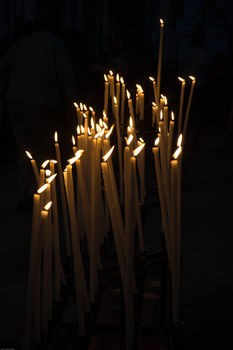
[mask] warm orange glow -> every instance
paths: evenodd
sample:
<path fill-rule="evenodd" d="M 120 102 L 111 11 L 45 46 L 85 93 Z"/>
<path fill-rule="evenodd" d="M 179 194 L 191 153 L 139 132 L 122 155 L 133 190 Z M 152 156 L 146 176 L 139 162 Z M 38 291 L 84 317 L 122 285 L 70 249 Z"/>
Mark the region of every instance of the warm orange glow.
<path fill-rule="evenodd" d="M 81 131 L 80 130 L 80 126 L 78 124 L 77 129 L 77 135 L 80 135 Z"/>
<path fill-rule="evenodd" d="M 80 106 L 81 112 L 83 110 L 83 106 L 82 102 L 80 102 Z"/>
<path fill-rule="evenodd" d="M 47 165 L 49 162 L 49 160 L 47 160 L 45 161 L 41 164 L 42 169 L 43 168 L 44 169 Z"/>
<path fill-rule="evenodd" d="M 83 112 L 83 116 L 86 120 L 87 116 L 85 113 L 84 114 Z"/>
<path fill-rule="evenodd" d="M 81 134 L 84 134 L 85 130 L 85 129 L 83 125 L 81 125 L 80 130 L 81 130 Z"/>
<path fill-rule="evenodd" d="M 77 103 L 75 102 L 74 101 L 74 106 L 77 108 L 79 108 Z"/>
<path fill-rule="evenodd" d="M 48 169 L 46 169 L 45 172 L 46 177 L 49 177 L 51 175 L 51 171 Z"/>
<path fill-rule="evenodd" d="M 156 103 L 154 102 L 152 102 L 152 106 L 155 107 L 156 107 Z"/>
<path fill-rule="evenodd" d="M 144 141 L 140 136 L 139 141 L 142 143 L 144 143 Z"/>
<path fill-rule="evenodd" d="M 31 154 L 29 153 L 31 152 L 25 151 L 26 155 L 31 159 L 33 159 Z"/>
<path fill-rule="evenodd" d="M 91 120 L 91 128 L 94 129 L 95 127 L 94 123 L 94 119 L 92 117 Z"/>
<path fill-rule="evenodd" d="M 106 133 L 105 138 L 108 139 L 112 132 L 115 125 L 113 124 L 108 132 Z"/>
<path fill-rule="evenodd" d="M 133 127 L 133 120 L 131 116 L 130 115 L 129 121 L 129 125 L 132 130 Z"/>
<path fill-rule="evenodd" d="M 97 122 L 96 125 L 96 131 L 99 133 L 101 130 L 101 128 L 99 124 Z"/>
<path fill-rule="evenodd" d="M 58 134 L 56 130 L 54 136 L 54 141 L 57 142 L 58 142 Z"/>
<path fill-rule="evenodd" d="M 149 78 L 152 82 L 156 80 L 154 78 L 150 76 Z"/>
<path fill-rule="evenodd" d="M 49 210 L 52 204 L 52 201 L 49 201 L 44 207 L 43 209 L 47 211 Z"/>
<path fill-rule="evenodd" d="M 130 93 L 127 89 L 126 92 L 126 94 L 129 101 L 130 98 Z"/>
<path fill-rule="evenodd" d="M 129 146 L 133 139 L 133 135 L 131 133 L 128 138 L 128 140 L 126 137 L 126 144 Z"/>
<path fill-rule="evenodd" d="M 117 104 L 117 99 L 114 95 L 114 103 Z"/>
<path fill-rule="evenodd" d="M 104 127 L 100 132 L 100 136 L 98 137 L 103 137 L 105 131 Z"/>
<path fill-rule="evenodd" d="M 76 143 L 75 140 L 74 136 L 72 134 L 72 143 L 74 147 Z"/>
<path fill-rule="evenodd" d="M 143 93 L 143 89 L 142 89 L 141 85 L 137 84 L 136 85 L 137 88 L 139 93 Z"/>
<path fill-rule="evenodd" d="M 113 76 L 113 72 L 114 71 L 110 70 L 109 71 L 110 76 Z"/>
<path fill-rule="evenodd" d="M 134 157 L 135 156 L 136 157 L 145 146 L 145 143 L 142 144 L 132 151 Z"/>
<path fill-rule="evenodd" d="M 78 150 L 75 154 L 75 156 L 76 160 L 80 159 L 84 152 L 84 150 Z"/>
<path fill-rule="evenodd" d="M 83 107 L 86 112 L 88 110 L 85 104 L 83 104 Z"/>
<path fill-rule="evenodd" d="M 49 183 L 50 183 L 54 180 L 57 175 L 58 174 L 55 174 L 51 176 L 47 179 L 48 184 Z"/>
<path fill-rule="evenodd" d="M 182 148 L 183 147 L 178 147 L 174 153 L 172 157 L 175 161 L 179 156 L 181 152 Z"/>
<path fill-rule="evenodd" d="M 171 111 L 171 120 L 174 121 L 175 120 L 174 113 L 175 112 Z"/>
<path fill-rule="evenodd" d="M 182 133 L 181 133 L 178 138 L 177 143 L 177 147 L 181 147 L 182 143 Z"/>
<path fill-rule="evenodd" d="M 102 129 L 103 126 L 103 122 L 101 118 L 99 118 L 99 124 Z"/>
<path fill-rule="evenodd" d="M 162 99 L 165 99 L 165 95 L 161 94 L 160 95 Z"/>
<path fill-rule="evenodd" d="M 165 106 L 166 106 L 168 102 L 167 99 L 166 95 L 164 99 L 165 101 Z"/>
<path fill-rule="evenodd" d="M 101 130 L 95 134 L 94 139 L 98 139 L 96 138 L 100 137 L 100 134 L 102 130 Z"/>
<path fill-rule="evenodd" d="M 102 112 L 103 116 L 103 118 L 106 118 L 107 116 L 105 110 L 103 110 L 103 114 Z"/>
<path fill-rule="evenodd" d="M 73 157 L 67 161 L 72 165 L 77 159 L 77 156 L 76 156 L 74 157 Z"/>
<path fill-rule="evenodd" d="M 160 121 L 163 121 L 163 111 L 161 109 L 160 114 Z"/>
<path fill-rule="evenodd" d="M 57 160 L 52 160 L 54 159 L 50 160 L 51 163 L 56 164 L 57 162 Z"/>
<path fill-rule="evenodd" d="M 89 126 L 88 129 L 88 135 L 91 136 L 91 132 Z"/>
<path fill-rule="evenodd" d="M 107 130 L 108 129 L 108 125 L 103 121 L 103 127 Z"/>
<path fill-rule="evenodd" d="M 193 81 L 197 80 L 196 79 L 194 76 L 189 76 L 189 78 Z"/>
<path fill-rule="evenodd" d="M 182 82 L 186 82 L 184 81 L 186 80 L 180 77 L 177 78 Z"/>
<path fill-rule="evenodd" d="M 157 147 L 158 146 L 160 141 L 160 137 L 157 137 L 155 140 L 154 145 Z"/>
<path fill-rule="evenodd" d="M 123 85 L 124 84 L 124 80 L 122 76 L 120 79 L 120 81 Z"/>
<path fill-rule="evenodd" d="M 95 110 L 91 107 L 89 107 L 89 110 L 92 112 Z"/>
<path fill-rule="evenodd" d="M 160 25 L 163 26 L 164 26 L 164 22 L 163 19 L 160 19 Z"/>
<path fill-rule="evenodd" d="M 161 128 L 159 126 L 158 129 L 159 133 L 161 133 Z"/>
<path fill-rule="evenodd" d="M 102 157 L 103 161 L 106 162 L 111 155 L 114 149 L 115 145 L 113 145 L 111 149 Z"/>
<path fill-rule="evenodd" d="M 45 184 L 38 189 L 37 192 L 39 194 L 40 194 L 45 191 L 45 190 L 48 186 L 47 182 L 46 184 Z"/>
<path fill-rule="evenodd" d="M 104 74 L 104 79 L 107 83 L 108 79 L 107 76 L 108 75 Z"/>
<path fill-rule="evenodd" d="M 119 82 L 120 78 L 119 79 L 119 74 L 117 73 L 116 77 L 116 81 Z"/>
<path fill-rule="evenodd" d="M 127 132 L 130 133 L 132 131 L 130 126 L 127 127 Z"/>

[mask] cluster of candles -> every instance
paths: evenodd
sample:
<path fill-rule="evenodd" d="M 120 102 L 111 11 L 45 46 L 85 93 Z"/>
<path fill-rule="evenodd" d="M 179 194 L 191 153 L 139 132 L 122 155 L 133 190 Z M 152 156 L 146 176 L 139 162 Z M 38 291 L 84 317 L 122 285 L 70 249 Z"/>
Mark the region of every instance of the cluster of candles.
<path fill-rule="evenodd" d="M 67 167 L 63 171 L 57 131 L 54 136 L 56 160 L 47 160 L 41 165 L 40 172 L 30 153 L 25 151 L 30 159 L 39 189 L 34 197 L 28 288 L 27 306 L 25 328 L 25 349 L 30 347 L 30 337 L 33 332 L 35 341 L 40 342 L 41 332 L 48 333 L 48 322 L 52 317 L 53 300 L 60 301 L 60 286 L 66 282 L 60 255 L 60 233 L 65 232 L 66 256 L 72 258 L 79 334 L 85 336 L 85 326 L 86 314 L 90 312 L 90 305 L 94 303 L 98 287 L 98 270 L 103 270 L 103 263 L 101 259 L 100 248 L 109 232 L 113 232 L 116 251 L 120 272 L 125 305 L 126 349 L 132 349 L 134 336 L 134 321 L 133 298 L 136 288 L 134 273 L 135 241 L 135 232 L 137 232 L 140 252 L 144 253 L 144 243 L 141 210 L 145 197 L 145 141 L 137 135 L 135 116 L 144 121 L 144 91 L 138 83 L 134 111 L 133 101 L 129 92 L 126 88 L 123 78 L 109 70 L 109 75 L 104 75 L 105 85 L 103 118 L 99 118 L 98 123 L 94 109 L 82 103 L 74 103 L 77 114 L 77 136 L 72 136 L 73 156 L 67 162 Z M 192 84 L 185 116 L 183 119 L 184 92 L 186 83 L 184 79 L 178 78 L 182 83 L 180 101 L 177 148 L 172 156 L 175 119 L 173 111 L 169 114 L 167 98 L 160 93 L 163 35 L 164 21 L 160 20 L 160 40 L 157 81 L 152 77 L 155 102 L 152 103 L 152 124 L 158 132 L 153 149 L 162 219 L 162 228 L 164 232 L 170 271 L 172 275 L 173 321 L 176 326 L 179 321 L 180 242 L 180 237 L 182 148 L 184 143 L 195 80 L 192 76 Z M 116 173 L 112 161 L 112 155 L 115 145 L 111 146 L 110 137 L 114 129 L 116 131 L 118 167 Z M 123 150 L 122 130 L 124 123 L 126 97 L 128 102 L 129 122 L 125 136 L 125 145 Z M 88 259 L 81 253 L 80 242 L 85 239 L 87 243 Z M 56 178 L 59 184 L 62 213 L 58 211 Z M 112 113 L 115 123 L 110 127 L 108 117 Z M 59 217 L 62 214 L 63 230 L 59 227 Z M 89 274 L 85 274 L 85 266 L 89 266 Z"/>

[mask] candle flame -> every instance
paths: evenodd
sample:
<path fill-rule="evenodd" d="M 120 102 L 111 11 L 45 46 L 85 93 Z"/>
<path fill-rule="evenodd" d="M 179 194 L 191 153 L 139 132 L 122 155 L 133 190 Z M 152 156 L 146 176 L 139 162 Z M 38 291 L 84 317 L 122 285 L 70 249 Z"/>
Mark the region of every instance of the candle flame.
<path fill-rule="evenodd" d="M 132 151 L 134 157 L 135 156 L 136 157 L 145 146 L 145 143 L 142 144 Z"/>
<path fill-rule="evenodd" d="M 99 133 L 101 130 L 101 128 L 99 124 L 97 122 L 96 125 L 96 131 Z"/>
<path fill-rule="evenodd" d="M 99 118 L 99 124 L 102 129 L 103 126 L 103 122 L 101 118 Z"/>
<path fill-rule="evenodd" d="M 161 128 L 159 126 L 158 129 L 159 133 L 161 133 Z"/>
<path fill-rule="evenodd" d="M 88 129 L 88 135 L 91 136 L 91 132 L 89 126 Z"/>
<path fill-rule="evenodd" d="M 76 160 L 80 159 L 84 152 L 84 150 L 78 150 L 75 154 Z"/>
<path fill-rule="evenodd" d="M 156 107 L 156 103 L 154 102 L 152 102 L 152 106 L 155 107 Z"/>
<path fill-rule="evenodd" d="M 152 82 L 156 80 L 154 78 L 150 76 L 149 78 Z"/>
<path fill-rule="evenodd" d="M 114 71 L 110 70 L 109 71 L 110 76 L 113 76 L 113 72 Z"/>
<path fill-rule="evenodd" d="M 80 135 L 81 131 L 80 130 L 80 126 L 78 124 L 77 129 L 77 135 Z"/>
<path fill-rule="evenodd" d="M 120 81 L 123 85 L 124 84 L 124 80 L 122 76 L 120 79 Z"/>
<path fill-rule="evenodd" d="M 41 165 L 42 168 L 44 169 L 47 165 L 49 162 L 49 160 L 45 160 Z"/>
<path fill-rule="evenodd" d="M 108 129 L 108 125 L 103 121 L 103 127 L 106 129 Z"/>
<path fill-rule="evenodd" d="M 117 99 L 115 95 L 114 98 L 114 103 L 117 104 Z"/>
<path fill-rule="evenodd" d="M 164 23 L 163 19 L 160 19 L 160 25 L 163 26 L 164 24 Z"/>
<path fill-rule="evenodd" d="M 115 145 L 113 145 L 111 149 L 102 157 L 103 161 L 106 162 L 111 155 L 114 149 Z"/>
<path fill-rule="evenodd" d="M 94 120 L 95 119 L 91 118 L 91 128 L 94 129 L 95 127 Z"/>
<path fill-rule="evenodd" d="M 133 139 L 133 135 L 131 133 L 128 138 L 128 140 L 126 137 L 126 144 L 129 146 Z"/>
<path fill-rule="evenodd" d="M 46 184 L 45 184 L 38 189 L 37 192 L 39 194 L 40 194 L 45 191 L 45 190 L 48 186 L 47 182 Z"/>
<path fill-rule="evenodd" d="M 182 148 L 183 147 L 178 147 L 174 153 L 172 157 L 175 161 L 179 156 L 181 152 Z"/>
<path fill-rule="evenodd" d="M 31 152 L 25 151 L 26 155 L 32 160 L 33 159 L 31 154 L 29 153 Z"/>
<path fill-rule="evenodd" d="M 45 172 L 46 177 L 49 177 L 51 175 L 51 171 L 48 169 L 46 169 Z"/>
<path fill-rule="evenodd" d="M 126 94 L 129 101 L 130 98 L 130 94 L 129 90 L 126 90 Z"/>
<path fill-rule="evenodd" d="M 83 116 L 86 120 L 87 116 L 86 113 L 83 113 Z"/>
<path fill-rule="evenodd" d="M 80 102 L 80 106 L 81 112 L 83 110 L 83 106 L 82 102 Z"/>
<path fill-rule="evenodd" d="M 180 77 L 177 78 L 182 82 L 186 82 L 184 81 L 186 80 Z"/>
<path fill-rule="evenodd" d="M 58 135 L 57 131 L 55 131 L 54 138 L 55 142 L 58 142 Z"/>
<path fill-rule="evenodd" d="M 160 114 L 160 121 L 163 121 L 163 111 L 161 109 Z"/>
<path fill-rule="evenodd" d="M 90 105 L 89 109 L 92 113 L 94 110 Z"/>
<path fill-rule="evenodd" d="M 77 159 L 77 156 L 76 156 L 74 157 L 73 157 L 67 161 L 72 165 Z"/>
<path fill-rule="evenodd" d="M 83 107 L 86 112 L 88 110 L 85 104 L 83 104 Z"/>
<path fill-rule="evenodd" d="M 84 126 L 82 124 L 80 128 L 82 134 L 84 134 L 85 130 Z"/>
<path fill-rule="evenodd" d="M 106 133 L 105 138 L 108 139 L 112 132 L 115 125 L 113 124 L 108 132 Z"/>
<path fill-rule="evenodd" d="M 137 84 L 136 85 L 137 88 L 139 93 L 143 93 L 143 89 L 142 89 L 141 85 Z"/>
<path fill-rule="evenodd" d="M 160 95 L 162 99 L 165 99 L 165 95 L 161 94 Z"/>
<path fill-rule="evenodd" d="M 158 136 L 155 140 L 154 145 L 157 147 L 158 146 L 160 141 L 160 137 Z"/>
<path fill-rule="evenodd" d="M 100 137 L 100 139 L 103 135 L 105 130 L 104 128 L 100 130 L 94 137 L 96 139 Z"/>
<path fill-rule="evenodd" d="M 52 204 L 52 201 L 49 201 L 44 207 L 43 209 L 47 211 L 49 210 Z"/>
<path fill-rule="evenodd" d="M 48 184 L 49 183 L 50 183 L 54 180 L 57 175 L 58 174 L 55 174 L 51 176 L 47 179 Z"/>
<path fill-rule="evenodd" d="M 57 160 L 52 160 L 54 159 L 50 160 L 50 162 L 54 164 L 58 163 Z"/>
<path fill-rule="evenodd" d="M 108 79 L 107 76 L 108 75 L 104 74 L 104 79 L 107 83 Z"/>
<path fill-rule="evenodd" d="M 144 141 L 140 136 L 139 141 L 142 143 L 144 143 Z"/>
<path fill-rule="evenodd" d="M 132 130 L 133 127 L 133 120 L 131 116 L 130 115 L 129 121 L 129 125 Z"/>
<path fill-rule="evenodd" d="M 76 143 L 75 140 L 74 136 L 72 134 L 72 143 L 74 147 Z"/>
<path fill-rule="evenodd" d="M 100 137 L 103 137 L 105 131 L 104 127 L 100 132 Z"/>
<path fill-rule="evenodd" d="M 165 106 L 166 106 L 168 102 L 167 99 L 166 95 L 164 99 L 165 101 Z"/>
<path fill-rule="evenodd" d="M 77 103 L 75 102 L 74 101 L 74 106 L 77 108 L 79 108 Z"/>
<path fill-rule="evenodd" d="M 130 133 L 132 129 L 131 128 L 129 125 L 127 128 L 127 132 Z"/>
<path fill-rule="evenodd" d="M 175 120 L 174 113 L 175 112 L 171 111 L 171 120 L 174 121 Z"/>
<path fill-rule="evenodd" d="M 189 76 L 189 78 L 193 81 L 197 80 L 196 79 L 194 76 Z"/>
<path fill-rule="evenodd" d="M 177 147 L 181 147 L 182 141 L 182 133 L 181 133 L 178 138 L 177 143 Z"/>
<path fill-rule="evenodd" d="M 117 73 L 116 77 L 116 81 L 119 82 L 120 78 L 119 79 L 119 74 Z"/>

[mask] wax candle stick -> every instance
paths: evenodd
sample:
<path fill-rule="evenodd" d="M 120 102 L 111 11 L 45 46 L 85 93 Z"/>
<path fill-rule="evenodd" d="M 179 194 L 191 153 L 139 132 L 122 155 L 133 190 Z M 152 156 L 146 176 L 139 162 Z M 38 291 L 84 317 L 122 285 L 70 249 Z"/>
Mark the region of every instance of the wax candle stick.
<path fill-rule="evenodd" d="M 40 181 L 38 169 L 36 163 L 36 161 L 35 161 L 30 153 L 31 152 L 26 151 L 25 152 L 29 158 L 30 159 L 33 170 L 37 184 L 39 187 L 40 185 Z"/>
<path fill-rule="evenodd" d="M 81 123 L 80 116 L 80 109 L 77 103 L 74 102 L 74 105 L 76 109 L 77 123 L 80 124 Z"/>
<path fill-rule="evenodd" d="M 119 104 L 120 102 L 120 78 L 118 73 L 117 72 L 116 79 L 116 97 Z"/>
<path fill-rule="evenodd" d="M 149 78 L 153 83 L 154 101 L 155 99 L 156 104 L 159 105 L 159 100 L 157 92 L 156 83 L 155 79 L 153 77 L 149 77 Z"/>
<path fill-rule="evenodd" d="M 163 48 L 163 37 L 164 27 L 164 23 L 162 19 L 160 19 L 160 36 L 159 51 L 158 62 L 157 79 L 157 88 L 158 96 L 160 96 L 160 92 L 161 78 L 162 58 Z"/>
<path fill-rule="evenodd" d="M 72 136 L 72 142 L 73 146 L 72 147 L 74 155 L 77 151 L 77 149 L 75 139 L 73 135 Z"/>
<path fill-rule="evenodd" d="M 164 118 L 164 127 L 165 135 L 167 135 L 168 129 L 168 107 L 167 102 L 167 98 L 165 95 L 164 102 L 163 112 Z"/>
<path fill-rule="evenodd" d="M 66 249 L 66 253 L 69 258 L 71 255 L 70 237 L 68 219 L 68 215 L 67 210 L 65 193 L 64 188 L 63 174 L 61 161 L 60 150 L 58 140 L 58 135 L 56 131 L 54 137 L 55 143 L 55 147 L 58 169 L 59 181 L 60 187 L 61 199 L 63 215 L 64 225 L 65 233 Z"/>
<path fill-rule="evenodd" d="M 185 84 L 185 79 L 184 79 L 180 77 L 178 77 L 179 81 L 183 82 L 182 83 L 181 87 L 180 102 L 179 108 L 178 123 L 178 134 L 180 134 L 182 129 L 183 115 L 183 106 L 184 100 L 185 86 L 186 82 Z"/>
<path fill-rule="evenodd" d="M 121 124 L 123 127 L 124 123 L 124 119 L 125 103 L 125 85 L 124 80 L 121 76 L 120 80 L 122 88 L 121 97 Z"/>
<path fill-rule="evenodd" d="M 79 124 L 77 127 L 77 149 L 80 149 L 81 147 L 81 130 Z"/>
<path fill-rule="evenodd" d="M 108 113 L 108 98 L 109 84 L 107 76 L 104 74 L 105 83 L 104 98 L 104 109 L 106 113 L 107 115 Z"/>
<path fill-rule="evenodd" d="M 118 151 L 119 170 L 120 186 L 120 200 L 122 204 L 123 202 L 123 175 L 122 156 L 122 150 L 121 139 L 120 130 L 119 117 L 119 113 L 118 102 L 116 98 L 114 98 L 115 107 L 115 111 L 116 127 L 117 133 Z"/>
<path fill-rule="evenodd" d="M 143 147 L 143 148 L 140 152 L 137 157 L 137 161 L 139 173 L 140 181 L 140 205 L 142 205 L 144 204 L 145 192 L 145 147 Z M 145 142 L 144 141 L 141 137 L 138 142 L 137 141 L 139 147 L 141 145 Z"/>
<path fill-rule="evenodd" d="M 133 121 L 133 125 L 134 129 L 133 131 L 134 137 L 134 144 L 136 147 L 136 128 L 135 119 L 133 107 L 132 100 L 130 97 L 130 94 L 128 90 L 126 90 L 126 94 L 128 99 L 128 106 L 130 114 L 131 117 Z"/>
<path fill-rule="evenodd" d="M 196 81 L 196 78 L 192 76 L 189 76 L 189 77 L 192 81 L 192 83 L 189 97 L 187 106 L 186 113 L 184 119 L 183 136 L 183 143 L 184 145 L 185 141 L 187 129 L 188 122 L 190 110 L 192 98 L 195 85 Z"/>
<path fill-rule="evenodd" d="M 174 114 L 175 113 L 171 112 L 171 119 L 169 123 L 169 130 L 168 143 L 167 160 L 168 164 L 170 164 L 171 155 L 173 142 L 174 126 Z"/>

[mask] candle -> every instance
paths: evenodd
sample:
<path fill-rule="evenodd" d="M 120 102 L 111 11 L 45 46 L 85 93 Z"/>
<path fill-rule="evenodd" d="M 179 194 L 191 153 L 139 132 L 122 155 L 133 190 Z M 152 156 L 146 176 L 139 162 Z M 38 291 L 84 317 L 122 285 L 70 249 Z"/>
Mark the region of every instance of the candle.
<path fill-rule="evenodd" d="M 174 114 L 172 110 L 171 115 L 171 119 L 169 123 L 169 128 L 168 143 L 167 160 L 168 164 L 170 164 L 170 161 L 172 149 L 173 140 L 174 128 Z"/>
<path fill-rule="evenodd" d="M 122 157 L 122 152 L 121 137 L 120 132 L 119 117 L 119 113 L 118 102 L 115 96 L 114 99 L 115 109 L 116 127 L 117 134 L 118 148 L 118 154 L 119 168 L 120 186 L 120 197 L 121 205 L 123 202 L 123 176 Z"/>
<path fill-rule="evenodd" d="M 80 109 L 77 103 L 74 102 L 74 105 L 76 109 L 77 121 L 78 125 L 79 124 L 81 123 L 80 118 Z"/>
<path fill-rule="evenodd" d="M 105 73 L 104 75 L 105 83 L 104 98 L 104 109 L 106 113 L 107 115 L 108 113 L 108 98 L 109 84 L 108 79 Z"/>
<path fill-rule="evenodd" d="M 192 76 L 189 76 L 189 77 L 192 81 L 192 83 L 189 97 L 187 107 L 185 116 L 184 120 L 183 135 L 183 144 L 184 144 L 186 136 L 187 127 L 188 123 L 189 115 L 191 104 L 193 93 L 196 81 L 196 78 Z"/>
<path fill-rule="evenodd" d="M 117 101 L 120 101 L 120 80 L 119 75 L 117 72 L 116 79 L 116 95 Z"/>
<path fill-rule="evenodd" d="M 181 132 L 182 126 L 183 108 L 184 98 L 185 86 L 186 82 L 185 84 L 185 79 L 184 79 L 180 77 L 178 77 L 179 81 L 183 82 L 182 83 L 181 87 L 180 102 L 179 108 L 178 125 L 178 134 L 182 133 Z"/>
<path fill-rule="evenodd" d="M 130 114 L 131 117 L 133 121 L 134 131 L 134 140 L 136 146 L 136 128 L 135 119 L 133 107 L 132 100 L 130 97 L 130 93 L 127 89 L 126 91 L 126 93 L 128 100 L 128 106 Z"/>
<path fill-rule="evenodd" d="M 31 152 L 26 151 L 25 152 L 29 158 L 30 159 L 33 170 L 37 184 L 39 187 L 40 185 L 40 181 L 38 169 L 36 163 L 36 161 L 35 161 L 30 153 Z"/>
<path fill-rule="evenodd" d="M 160 19 L 160 36 L 159 51 L 158 62 L 157 79 L 157 88 L 158 96 L 160 96 L 161 77 L 161 75 L 162 60 L 163 44 L 163 39 L 164 23 L 162 19 Z"/>
<path fill-rule="evenodd" d="M 65 232 L 66 248 L 66 253 L 69 258 L 71 256 L 70 237 L 68 220 L 68 216 L 66 204 L 66 200 L 64 188 L 63 174 L 62 169 L 61 161 L 60 150 L 58 140 L 58 135 L 56 131 L 54 137 L 55 143 L 55 147 L 58 169 L 59 180 L 61 196 L 61 200 L 63 213 L 64 225 Z"/>
<path fill-rule="evenodd" d="M 145 147 L 143 147 L 143 148 L 137 157 L 137 161 L 139 173 L 140 181 L 140 205 L 142 205 L 144 204 L 145 192 Z M 138 145 L 139 146 L 144 143 L 144 140 L 141 138 L 139 138 Z"/>
<path fill-rule="evenodd" d="M 81 147 L 81 132 L 79 124 L 77 127 L 77 149 L 80 149 Z"/>
<path fill-rule="evenodd" d="M 121 101 L 121 125 L 124 125 L 124 118 L 125 102 L 125 85 L 124 80 L 121 76 L 120 81 L 122 85 Z"/>
<path fill-rule="evenodd" d="M 159 104 L 159 102 L 156 86 L 156 82 L 154 78 L 153 77 L 149 77 L 149 78 L 153 83 L 153 89 L 154 95 L 154 99 L 157 105 Z"/>
<path fill-rule="evenodd" d="M 75 138 L 72 134 L 72 141 L 73 147 L 72 147 L 74 155 L 77 151 L 76 142 L 75 143 Z"/>
<path fill-rule="evenodd" d="M 168 109 L 167 102 L 167 98 L 165 95 L 164 100 L 164 105 L 163 109 L 164 119 L 164 127 L 165 135 L 167 135 L 168 129 Z"/>

